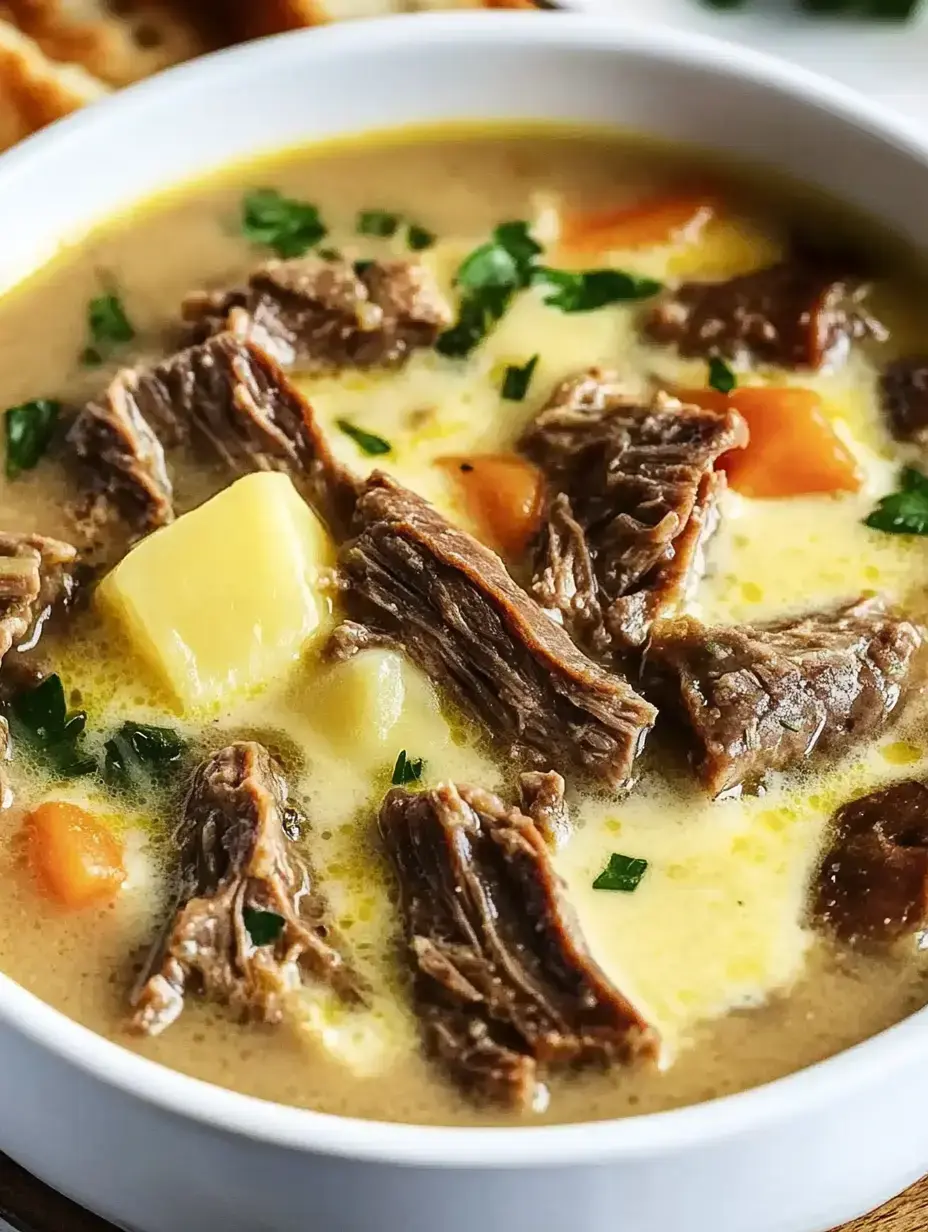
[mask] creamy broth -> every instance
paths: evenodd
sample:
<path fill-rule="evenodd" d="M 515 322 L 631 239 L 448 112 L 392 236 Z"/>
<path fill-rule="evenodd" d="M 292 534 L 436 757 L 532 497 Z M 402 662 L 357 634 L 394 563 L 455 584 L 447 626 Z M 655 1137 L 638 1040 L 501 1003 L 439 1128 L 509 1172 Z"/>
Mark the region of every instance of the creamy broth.
<path fill-rule="evenodd" d="M 340 731 L 336 679 L 314 649 L 262 691 L 200 714 L 179 714 L 90 606 L 42 641 L 43 654 L 88 716 L 89 748 L 124 719 L 171 725 L 204 752 L 245 734 L 280 750 L 293 792 L 310 821 L 302 840 L 349 949 L 372 991 L 368 1008 L 350 1014 L 308 986 L 287 1022 L 277 1027 L 245 1025 L 189 995 L 182 1017 L 159 1038 L 138 1040 L 123 1030 L 133 973 L 168 909 L 165 884 L 178 791 L 126 804 L 95 777 L 52 784 L 18 747 L 11 767 L 17 802 L 0 816 L 0 854 L 6 891 L 0 906 L 0 959 L 4 972 L 79 1022 L 173 1068 L 260 1097 L 331 1112 L 413 1122 L 508 1124 L 516 1115 L 468 1102 L 423 1055 L 410 997 L 392 876 L 376 839 L 376 816 L 398 749 L 426 759 L 425 785 L 452 779 L 510 792 L 511 776 L 480 732 L 409 663 L 395 669 L 403 705 L 383 736 Z M 878 955 L 839 950 L 812 931 L 807 918 L 808 892 L 835 809 L 857 794 L 928 769 L 924 704 L 916 697 L 898 723 L 871 743 L 771 779 L 763 795 L 710 802 L 660 734 L 649 742 L 636 788 L 624 798 L 570 783 L 572 834 L 554 856 L 594 956 L 662 1034 L 661 1065 L 553 1077 L 549 1107 L 532 1120 L 597 1119 L 673 1107 L 749 1087 L 812 1063 L 883 1029 L 928 1001 L 927 960 L 911 946 Z M 181 300 L 190 289 L 239 282 L 263 255 L 238 232 L 242 191 L 264 183 L 318 205 L 331 245 L 351 260 L 405 254 L 401 237 L 378 240 L 355 234 L 355 215 L 371 207 L 396 210 L 437 234 L 436 245 L 419 254 L 449 292 L 460 261 L 504 219 L 527 219 L 541 242 L 554 246 L 564 212 L 617 207 L 708 180 L 724 206 L 699 237 L 600 257 L 596 261 L 660 279 L 724 277 L 762 267 L 783 254 L 793 224 L 846 233 L 884 265 L 873 297 L 891 333 L 878 358 L 905 351 L 928 327 L 924 289 L 909 258 L 829 206 L 773 183 L 707 166 L 705 160 L 607 135 L 548 132 L 482 133 L 463 130 L 394 136 L 292 153 L 169 194 L 68 248 L 47 268 L 0 301 L 0 406 L 48 395 L 76 403 L 101 389 L 107 373 L 82 367 L 87 303 L 112 279 L 139 334 L 130 359 L 163 355 Z M 466 529 L 480 534 L 437 458 L 509 450 L 560 379 L 593 364 L 614 367 L 643 387 L 651 376 L 677 389 L 705 385 L 705 364 L 641 342 L 634 303 L 567 315 L 524 293 L 466 363 L 420 349 L 402 369 L 297 378 L 342 462 L 363 475 L 377 463 Z M 928 616 L 928 551 L 922 538 L 874 533 L 862 520 L 893 484 L 906 450 L 890 438 L 879 412 L 873 348 L 857 347 L 836 371 L 785 373 L 761 368 L 741 380 L 814 388 L 864 476 L 858 493 L 761 501 L 726 492 L 703 578 L 687 609 L 707 623 L 730 624 L 788 616 L 877 591 L 918 621 Z M 22 856 L 23 813 L 43 799 L 73 799 L 107 821 L 126 843 L 128 879 L 110 907 L 68 913 L 41 898 Z M 66 510 L 72 480 L 54 455 L 0 490 L 0 528 L 75 538 Z M 633 894 L 602 893 L 591 884 L 614 850 L 647 859 L 649 872 Z M 178 508 L 193 509 L 227 478 L 174 457 Z M 537 353 L 540 358 L 524 402 L 500 401 L 501 373 Z M 334 425 L 343 418 L 390 441 L 392 454 L 371 460 Z"/>

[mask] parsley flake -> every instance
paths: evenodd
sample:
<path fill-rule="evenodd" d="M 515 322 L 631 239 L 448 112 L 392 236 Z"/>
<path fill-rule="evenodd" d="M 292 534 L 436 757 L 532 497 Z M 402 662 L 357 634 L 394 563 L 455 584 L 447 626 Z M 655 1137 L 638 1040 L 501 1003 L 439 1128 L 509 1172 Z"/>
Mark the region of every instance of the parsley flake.
<path fill-rule="evenodd" d="M 241 226 L 243 233 L 251 242 L 270 246 L 282 259 L 302 256 L 329 233 L 315 205 L 283 196 L 278 190 L 271 188 L 259 188 L 246 193 L 242 202 Z"/>
<path fill-rule="evenodd" d="M 729 394 L 737 387 L 737 379 L 735 373 L 724 360 L 714 355 L 709 361 L 708 368 L 708 383 L 709 387 L 725 395 Z"/>
<path fill-rule="evenodd" d="M 34 468 L 47 450 L 55 430 L 61 408 L 59 402 L 47 399 L 37 399 L 8 409 L 4 416 L 6 455 L 6 475 L 8 479 L 13 479 L 23 472 Z"/>
<path fill-rule="evenodd" d="M 865 520 L 865 524 L 873 529 L 892 534 L 928 535 L 928 477 L 914 467 L 905 467 L 901 473 L 899 489 L 880 499 L 876 507 Z"/>
<path fill-rule="evenodd" d="M 611 891 L 633 892 L 638 886 L 648 866 L 648 860 L 612 853 L 606 867 L 593 882 L 593 888 Z"/>
<path fill-rule="evenodd" d="M 536 354 L 521 366 L 510 365 L 506 369 L 501 389 L 502 399 L 518 402 L 524 400 L 540 356 Z"/>
<path fill-rule="evenodd" d="M 353 424 L 345 419 L 341 418 L 336 421 L 336 425 L 343 433 L 351 438 L 366 455 L 373 456 L 380 456 L 390 453 L 392 447 L 388 441 Z"/>

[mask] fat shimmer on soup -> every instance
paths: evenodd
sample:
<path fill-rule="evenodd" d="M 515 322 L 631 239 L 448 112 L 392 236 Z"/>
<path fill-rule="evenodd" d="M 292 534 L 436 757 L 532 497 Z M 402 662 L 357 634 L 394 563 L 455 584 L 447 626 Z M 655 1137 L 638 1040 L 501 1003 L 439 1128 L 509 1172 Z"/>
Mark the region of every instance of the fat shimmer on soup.
<path fill-rule="evenodd" d="M 0 968 L 15 981 L 110 1040 L 186 1073 L 266 1099 L 353 1116 L 443 1124 L 523 1124 L 613 1117 L 679 1106 L 755 1085 L 815 1062 L 882 1029 L 928 1002 L 928 745 L 924 739 L 928 554 L 926 284 L 914 255 L 823 200 L 697 155 L 598 132 L 447 129 L 386 135 L 288 153 L 176 191 L 102 226 L 0 300 L 0 380 L 5 472 L 0 505 Z"/>

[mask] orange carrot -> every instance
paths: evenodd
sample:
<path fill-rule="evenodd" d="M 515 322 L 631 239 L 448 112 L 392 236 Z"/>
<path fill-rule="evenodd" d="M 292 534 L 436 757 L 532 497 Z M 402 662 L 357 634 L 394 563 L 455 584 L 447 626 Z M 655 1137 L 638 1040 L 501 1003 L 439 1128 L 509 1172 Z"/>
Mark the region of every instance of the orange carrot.
<path fill-rule="evenodd" d="M 691 194 L 653 199 L 633 206 L 567 215 L 562 226 L 561 245 L 568 252 L 601 252 L 616 249 L 631 249 L 670 243 L 688 233 L 694 236 L 717 214 L 717 203 L 706 194 Z"/>
<path fill-rule="evenodd" d="M 676 392 L 682 400 L 720 411 L 729 407 L 738 411 L 747 422 L 750 436 L 747 448 L 727 454 L 721 461 L 732 487 L 747 497 L 770 498 L 858 491 L 862 482 L 862 476 L 852 453 L 836 434 L 824 412 L 821 396 L 810 389 L 746 387 L 727 395 L 714 390 L 685 390 Z"/>
<path fill-rule="evenodd" d="M 544 490 L 542 473 L 529 462 L 513 454 L 488 454 L 484 455 L 447 457 L 437 459 L 437 464 L 453 477 L 468 512 L 490 545 L 510 559 L 516 559 L 524 553 L 540 522 Z"/>
<path fill-rule="evenodd" d="M 34 875 L 43 893 L 67 908 L 78 909 L 111 900 L 118 892 L 126 876 L 123 845 L 97 818 L 76 805 L 61 801 L 49 801 L 38 806 L 28 815 L 25 825 L 28 860 Z"/>

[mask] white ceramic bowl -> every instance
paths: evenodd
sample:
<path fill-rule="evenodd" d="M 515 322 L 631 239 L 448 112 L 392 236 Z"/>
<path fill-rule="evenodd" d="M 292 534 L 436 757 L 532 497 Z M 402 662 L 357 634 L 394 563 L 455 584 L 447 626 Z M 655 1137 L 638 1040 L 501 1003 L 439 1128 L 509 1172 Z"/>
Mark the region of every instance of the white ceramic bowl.
<path fill-rule="evenodd" d="M 617 1232 L 822 1232 L 897 1192 L 928 1167 L 928 1016 L 925 1012 L 838 1058 L 756 1091 L 684 1110 L 610 1123 L 531 1129 L 430 1129 L 340 1119 L 259 1102 L 170 1072 L 84 1030 L 0 976 L 0 1148 L 68 1195 L 136 1232 Z M 542 118 L 618 125 L 769 163 L 864 208 L 916 242 L 928 240 L 928 141 L 859 97 L 781 63 L 720 43 L 659 31 L 627 30 L 589 17 L 478 14 L 343 25 L 254 44 L 166 74 L 56 126 L 0 160 L 0 288 L 8 286 L 96 221 L 155 190 L 256 152 L 337 133 L 443 118 Z"/>

